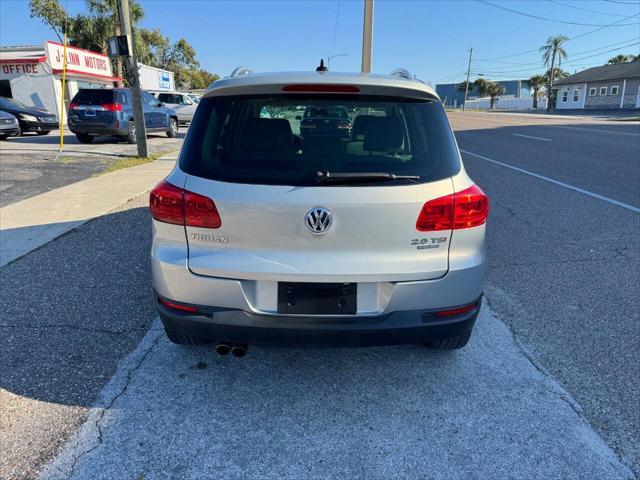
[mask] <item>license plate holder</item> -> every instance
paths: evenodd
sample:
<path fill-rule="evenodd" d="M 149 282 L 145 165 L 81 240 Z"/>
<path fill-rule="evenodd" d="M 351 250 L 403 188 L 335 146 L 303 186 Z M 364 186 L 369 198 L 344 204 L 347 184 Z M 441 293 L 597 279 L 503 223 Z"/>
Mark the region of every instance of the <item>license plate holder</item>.
<path fill-rule="evenodd" d="M 353 315 L 357 313 L 357 283 L 312 283 L 278 282 L 278 313 L 295 315 L 299 314 L 316 315 Z"/>

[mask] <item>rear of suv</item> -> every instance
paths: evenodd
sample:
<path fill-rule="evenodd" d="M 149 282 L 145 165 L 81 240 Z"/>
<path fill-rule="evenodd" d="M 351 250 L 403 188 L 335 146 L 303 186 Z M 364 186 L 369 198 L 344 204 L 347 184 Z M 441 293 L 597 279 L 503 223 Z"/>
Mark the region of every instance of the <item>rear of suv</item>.
<path fill-rule="evenodd" d="M 91 143 L 95 137 L 107 135 L 116 137 L 130 143 L 135 143 L 136 137 L 131 100 L 130 89 L 120 88 L 112 89 L 80 89 L 69 104 L 68 113 L 68 125 L 70 129 L 81 143 Z M 178 133 L 178 117 L 174 110 L 166 107 L 148 92 L 142 91 L 142 102 L 145 126 L 148 133 L 160 132 L 165 133 L 170 138 L 175 138 Z"/>
<path fill-rule="evenodd" d="M 152 269 L 158 311 L 170 341 L 183 344 L 218 342 L 219 346 L 254 344 L 350 346 L 418 343 L 441 349 L 460 348 L 467 343 L 480 308 L 485 265 L 485 225 L 488 214 L 488 198 L 467 175 L 443 107 L 433 89 L 419 81 L 391 76 L 310 73 L 246 75 L 216 81 L 201 100 L 174 171 L 149 196 L 153 220 Z M 324 128 L 304 129 L 299 112 L 340 112 L 350 133 L 329 134 Z M 333 116 L 331 130 L 339 131 Z"/>

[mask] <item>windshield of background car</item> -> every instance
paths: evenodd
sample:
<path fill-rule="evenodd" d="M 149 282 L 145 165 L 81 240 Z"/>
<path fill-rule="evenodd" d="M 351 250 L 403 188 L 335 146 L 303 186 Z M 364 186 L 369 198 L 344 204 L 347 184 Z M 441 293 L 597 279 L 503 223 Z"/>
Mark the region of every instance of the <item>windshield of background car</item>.
<path fill-rule="evenodd" d="M 211 97 L 202 99 L 187 135 L 180 159 L 180 169 L 191 175 L 226 182 L 257 184 L 303 186 L 318 186 L 318 172 L 347 173 L 367 173 L 378 172 L 419 177 L 420 183 L 443 179 L 455 175 L 461 168 L 452 131 L 440 102 L 371 96 L 274 95 L 266 96 Z"/>

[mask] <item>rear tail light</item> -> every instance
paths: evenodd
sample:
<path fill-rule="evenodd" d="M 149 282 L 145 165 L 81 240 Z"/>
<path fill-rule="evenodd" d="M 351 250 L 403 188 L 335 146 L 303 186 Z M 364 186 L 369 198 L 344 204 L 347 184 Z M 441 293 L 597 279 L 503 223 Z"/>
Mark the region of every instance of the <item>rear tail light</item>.
<path fill-rule="evenodd" d="M 122 111 L 122 104 L 116 103 L 105 103 L 107 104 L 102 104 L 101 106 L 104 110 L 114 112 L 118 112 Z"/>
<path fill-rule="evenodd" d="M 68 109 L 69 111 L 73 110 L 77 108 L 78 104 L 72 102 L 70 103 L 69 104 Z"/>
<path fill-rule="evenodd" d="M 431 200 L 425 203 L 416 222 L 416 230 L 423 231 L 454 230 L 475 227 L 484 224 L 487 220 L 489 209 L 489 198 L 475 185 L 460 192 Z"/>
<path fill-rule="evenodd" d="M 177 187 L 163 180 L 150 192 L 150 209 L 152 217 L 158 221 L 166 223 L 205 228 L 220 228 L 221 220 L 214 202 L 209 198 Z"/>
<path fill-rule="evenodd" d="M 166 300 L 162 298 L 158 297 L 158 302 L 162 305 L 170 309 L 176 310 L 187 313 L 197 313 L 198 309 L 196 307 L 185 305 L 179 304 Z"/>
<path fill-rule="evenodd" d="M 341 121 L 337 123 L 337 128 L 340 129 L 347 129 L 351 128 L 351 123 L 347 121 Z"/>

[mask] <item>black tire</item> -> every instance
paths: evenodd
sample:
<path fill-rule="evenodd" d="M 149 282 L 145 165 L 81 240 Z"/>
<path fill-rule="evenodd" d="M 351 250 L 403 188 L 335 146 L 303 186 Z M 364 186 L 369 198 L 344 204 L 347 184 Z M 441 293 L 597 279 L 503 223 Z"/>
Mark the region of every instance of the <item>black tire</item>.
<path fill-rule="evenodd" d="M 77 133 L 76 136 L 79 142 L 85 144 L 89 144 L 93 142 L 93 139 L 94 137 L 87 134 Z"/>
<path fill-rule="evenodd" d="M 175 138 L 177 136 L 178 132 L 178 123 L 176 119 L 174 118 L 169 118 L 169 120 L 166 133 L 167 137 L 171 138 Z"/>
<path fill-rule="evenodd" d="M 1 136 L 0 134 L 0 141 L 5 140 L 7 139 L 9 135 L 2 134 Z"/>
<path fill-rule="evenodd" d="M 182 345 L 204 345 L 212 343 L 212 340 L 204 338 L 197 337 L 180 332 L 176 332 L 165 328 L 165 332 L 168 338 L 172 343 Z"/>
<path fill-rule="evenodd" d="M 50 130 L 46 130 L 48 131 L 36 131 L 37 135 L 48 135 L 50 132 Z"/>
<path fill-rule="evenodd" d="M 125 141 L 129 144 L 135 144 L 136 142 L 136 136 L 135 125 L 132 120 L 129 123 L 128 132 L 126 136 L 124 137 Z"/>
<path fill-rule="evenodd" d="M 443 351 L 444 350 L 453 350 L 463 348 L 468 342 L 471 336 L 471 332 L 463 335 L 440 339 L 436 339 L 429 342 L 426 346 L 431 349 Z"/>

